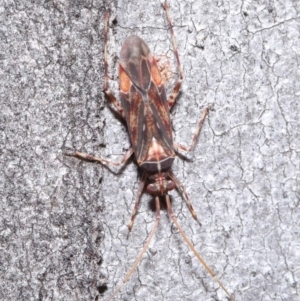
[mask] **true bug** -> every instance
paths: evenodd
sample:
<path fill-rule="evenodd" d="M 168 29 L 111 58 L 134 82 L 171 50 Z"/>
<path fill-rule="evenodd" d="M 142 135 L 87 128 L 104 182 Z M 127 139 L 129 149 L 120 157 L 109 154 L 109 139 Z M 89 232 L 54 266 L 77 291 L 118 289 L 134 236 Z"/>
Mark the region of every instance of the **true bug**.
<path fill-rule="evenodd" d="M 168 100 L 156 61 L 145 42 L 137 36 L 133 35 L 127 38 L 124 42 L 121 50 L 119 68 L 120 93 L 121 105 L 108 87 L 108 68 L 107 57 L 108 23 L 109 13 L 105 12 L 105 29 L 104 68 L 105 72 L 104 87 L 104 92 L 107 98 L 111 102 L 122 117 L 126 120 L 132 146 L 119 162 L 115 162 L 76 151 L 71 155 L 89 161 L 99 162 L 104 165 L 121 166 L 134 154 L 137 162 L 143 173 L 139 187 L 133 212 L 128 228 L 131 231 L 141 196 L 147 181 L 151 182 L 146 188 L 148 193 L 155 196 L 156 212 L 156 222 L 142 250 L 121 284 L 117 288 L 106 300 L 112 300 L 131 276 L 148 247 L 153 236 L 158 226 L 160 218 L 160 207 L 159 196 L 165 196 L 168 212 L 183 238 L 200 262 L 230 298 L 234 299 L 196 250 L 181 228 L 172 210 L 168 190 L 178 189 L 185 200 L 194 219 L 198 220 L 185 189 L 180 181 L 170 170 L 172 164 L 175 158 L 177 149 L 188 152 L 193 149 L 208 111 L 208 107 L 204 110 L 193 137 L 191 145 L 187 148 L 179 144 L 173 142 L 170 116 L 169 112 L 172 107 L 179 92 L 183 78 L 183 74 L 179 58 L 172 24 L 170 19 L 167 2 L 162 5 L 165 10 L 172 38 L 173 47 L 179 71 L 179 78 Z"/>

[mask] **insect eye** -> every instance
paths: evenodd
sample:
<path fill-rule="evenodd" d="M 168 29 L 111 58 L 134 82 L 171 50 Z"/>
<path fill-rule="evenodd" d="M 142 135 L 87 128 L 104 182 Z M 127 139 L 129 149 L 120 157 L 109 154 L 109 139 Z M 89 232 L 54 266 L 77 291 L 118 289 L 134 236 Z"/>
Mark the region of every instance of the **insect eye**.
<path fill-rule="evenodd" d="M 159 194 L 160 190 L 158 186 L 155 184 L 149 184 L 147 187 L 147 191 L 149 194 L 153 194 L 155 195 Z"/>
<path fill-rule="evenodd" d="M 174 182 L 170 180 L 167 182 L 166 189 L 168 191 L 175 189 L 176 186 Z"/>
<path fill-rule="evenodd" d="M 150 194 L 158 195 L 166 193 L 171 190 L 173 190 L 176 186 L 174 182 L 170 180 L 168 181 L 164 182 L 160 185 L 156 183 L 150 184 L 147 187 L 147 192 Z"/>

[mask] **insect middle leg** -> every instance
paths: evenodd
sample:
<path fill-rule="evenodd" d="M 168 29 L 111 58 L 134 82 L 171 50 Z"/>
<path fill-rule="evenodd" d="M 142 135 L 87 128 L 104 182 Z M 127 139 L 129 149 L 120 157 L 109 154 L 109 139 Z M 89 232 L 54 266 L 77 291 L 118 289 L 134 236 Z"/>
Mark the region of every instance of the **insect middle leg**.
<path fill-rule="evenodd" d="M 110 160 L 99 157 L 98 157 L 84 153 L 83 153 L 76 151 L 75 152 L 70 154 L 66 154 L 66 155 L 71 156 L 77 157 L 77 158 L 93 162 L 99 162 L 104 165 L 108 165 L 115 166 L 115 167 L 123 165 L 131 156 L 133 154 L 133 150 L 131 147 L 122 157 L 119 161 L 115 162 Z"/>
<path fill-rule="evenodd" d="M 173 143 L 173 144 L 176 150 L 177 149 L 186 152 L 192 151 L 194 148 L 197 141 L 197 139 L 201 131 L 202 126 L 209 111 L 210 107 L 206 107 L 208 108 L 205 108 L 200 119 L 196 128 L 196 130 L 193 136 L 192 142 L 191 143 L 189 147 L 185 147 L 184 145 L 176 143 Z"/>
<path fill-rule="evenodd" d="M 205 108 L 203 112 L 200 120 L 196 129 L 196 131 L 193 137 L 191 145 L 188 147 L 186 147 L 182 145 L 177 143 L 173 143 L 175 149 L 180 150 L 186 152 L 192 151 L 194 147 L 201 130 L 203 124 L 208 113 L 209 108 Z M 169 177 L 173 180 L 176 185 L 177 189 L 179 190 L 187 204 L 188 207 L 194 219 L 201 225 L 200 221 L 198 220 L 196 212 L 194 210 L 189 198 L 183 185 L 179 180 L 173 173 L 169 171 Z"/>

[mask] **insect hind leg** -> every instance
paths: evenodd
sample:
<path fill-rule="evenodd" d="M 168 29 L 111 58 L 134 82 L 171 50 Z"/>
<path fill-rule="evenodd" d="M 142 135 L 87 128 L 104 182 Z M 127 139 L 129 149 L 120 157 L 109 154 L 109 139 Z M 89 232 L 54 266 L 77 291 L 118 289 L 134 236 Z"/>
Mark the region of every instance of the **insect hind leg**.
<path fill-rule="evenodd" d="M 171 94 L 168 99 L 169 110 L 170 109 L 171 109 L 175 102 L 177 96 L 178 96 L 181 86 L 183 79 L 183 73 L 181 65 L 179 58 L 177 45 L 174 33 L 173 28 L 172 22 L 170 18 L 168 6 L 166 1 L 163 5 L 162 5 L 166 13 L 167 19 L 169 26 L 170 31 L 172 39 L 173 48 L 174 54 L 176 59 L 179 72 L 179 78 L 173 89 Z"/>
<path fill-rule="evenodd" d="M 124 118 L 124 110 L 121 104 L 120 103 L 109 89 L 108 84 L 108 78 L 109 80 L 108 71 L 107 53 L 108 35 L 108 28 L 109 12 L 106 12 L 104 18 L 105 16 L 105 20 L 104 39 L 104 84 L 103 91 L 110 102 L 115 108 L 122 117 Z"/>
<path fill-rule="evenodd" d="M 178 96 L 181 86 L 183 79 L 183 73 L 179 57 L 177 45 L 173 29 L 172 21 L 171 20 L 167 3 L 166 1 L 163 5 L 163 7 L 166 12 L 167 19 L 169 26 L 171 34 L 173 47 L 178 67 L 179 73 L 179 78 L 173 89 L 171 94 L 168 99 L 169 110 L 170 109 L 171 109 L 175 102 L 177 96 Z M 203 113 L 197 126 L 196 131 L 193 137 L 191 145 L 188 147 L 186 147 L 180 144 L 176 143 L 174 143 L 174 147 L 182 151 L 187 152 L 191 151 L 194 147 L 201 130 L 202 124 L 203 124 L 209 108 L 206 108 Z"/>

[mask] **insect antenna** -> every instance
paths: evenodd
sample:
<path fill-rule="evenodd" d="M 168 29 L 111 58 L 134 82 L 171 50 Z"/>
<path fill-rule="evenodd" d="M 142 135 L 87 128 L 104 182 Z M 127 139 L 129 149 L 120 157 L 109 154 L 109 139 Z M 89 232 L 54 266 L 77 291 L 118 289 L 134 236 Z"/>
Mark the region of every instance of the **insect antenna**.
<path fill-rule="evenodd" d="M 115 290 L 105 301 L 109 301 L 112 300 L 115 295 L 123 288 L 126 283 L 130 278 L 137 267 L 147 249 L 148 249 L 150 243 L 157 229 L 160 219 L 160 208 L 159 197 L 157 196 L 155 197 L 156 211 L 156 220 L 153 228 L 149 236 L 148 237 L 146 242 L 142 250 L 138 256 L 134 263 L 130 269 L 127 273 L 122 282 Z"/>
<path fill-rule="evenodd" d="M 170 199 L 168 195 L 166 195 L 166 200 L 168 212 L 171 218 L 178 229 L 182 237 L 185 241 L 194 254 L 206 270 L 219 285 L 228 296 L 229 297 L 231 301 L 235 301 L 234 297 L 229 293 L 220 280 L 207 264 L 205 261 L 196 250 L 194 246 L 190 240 L 188 238 L 179 224 L 174 214 L 171 206 Z"/>

